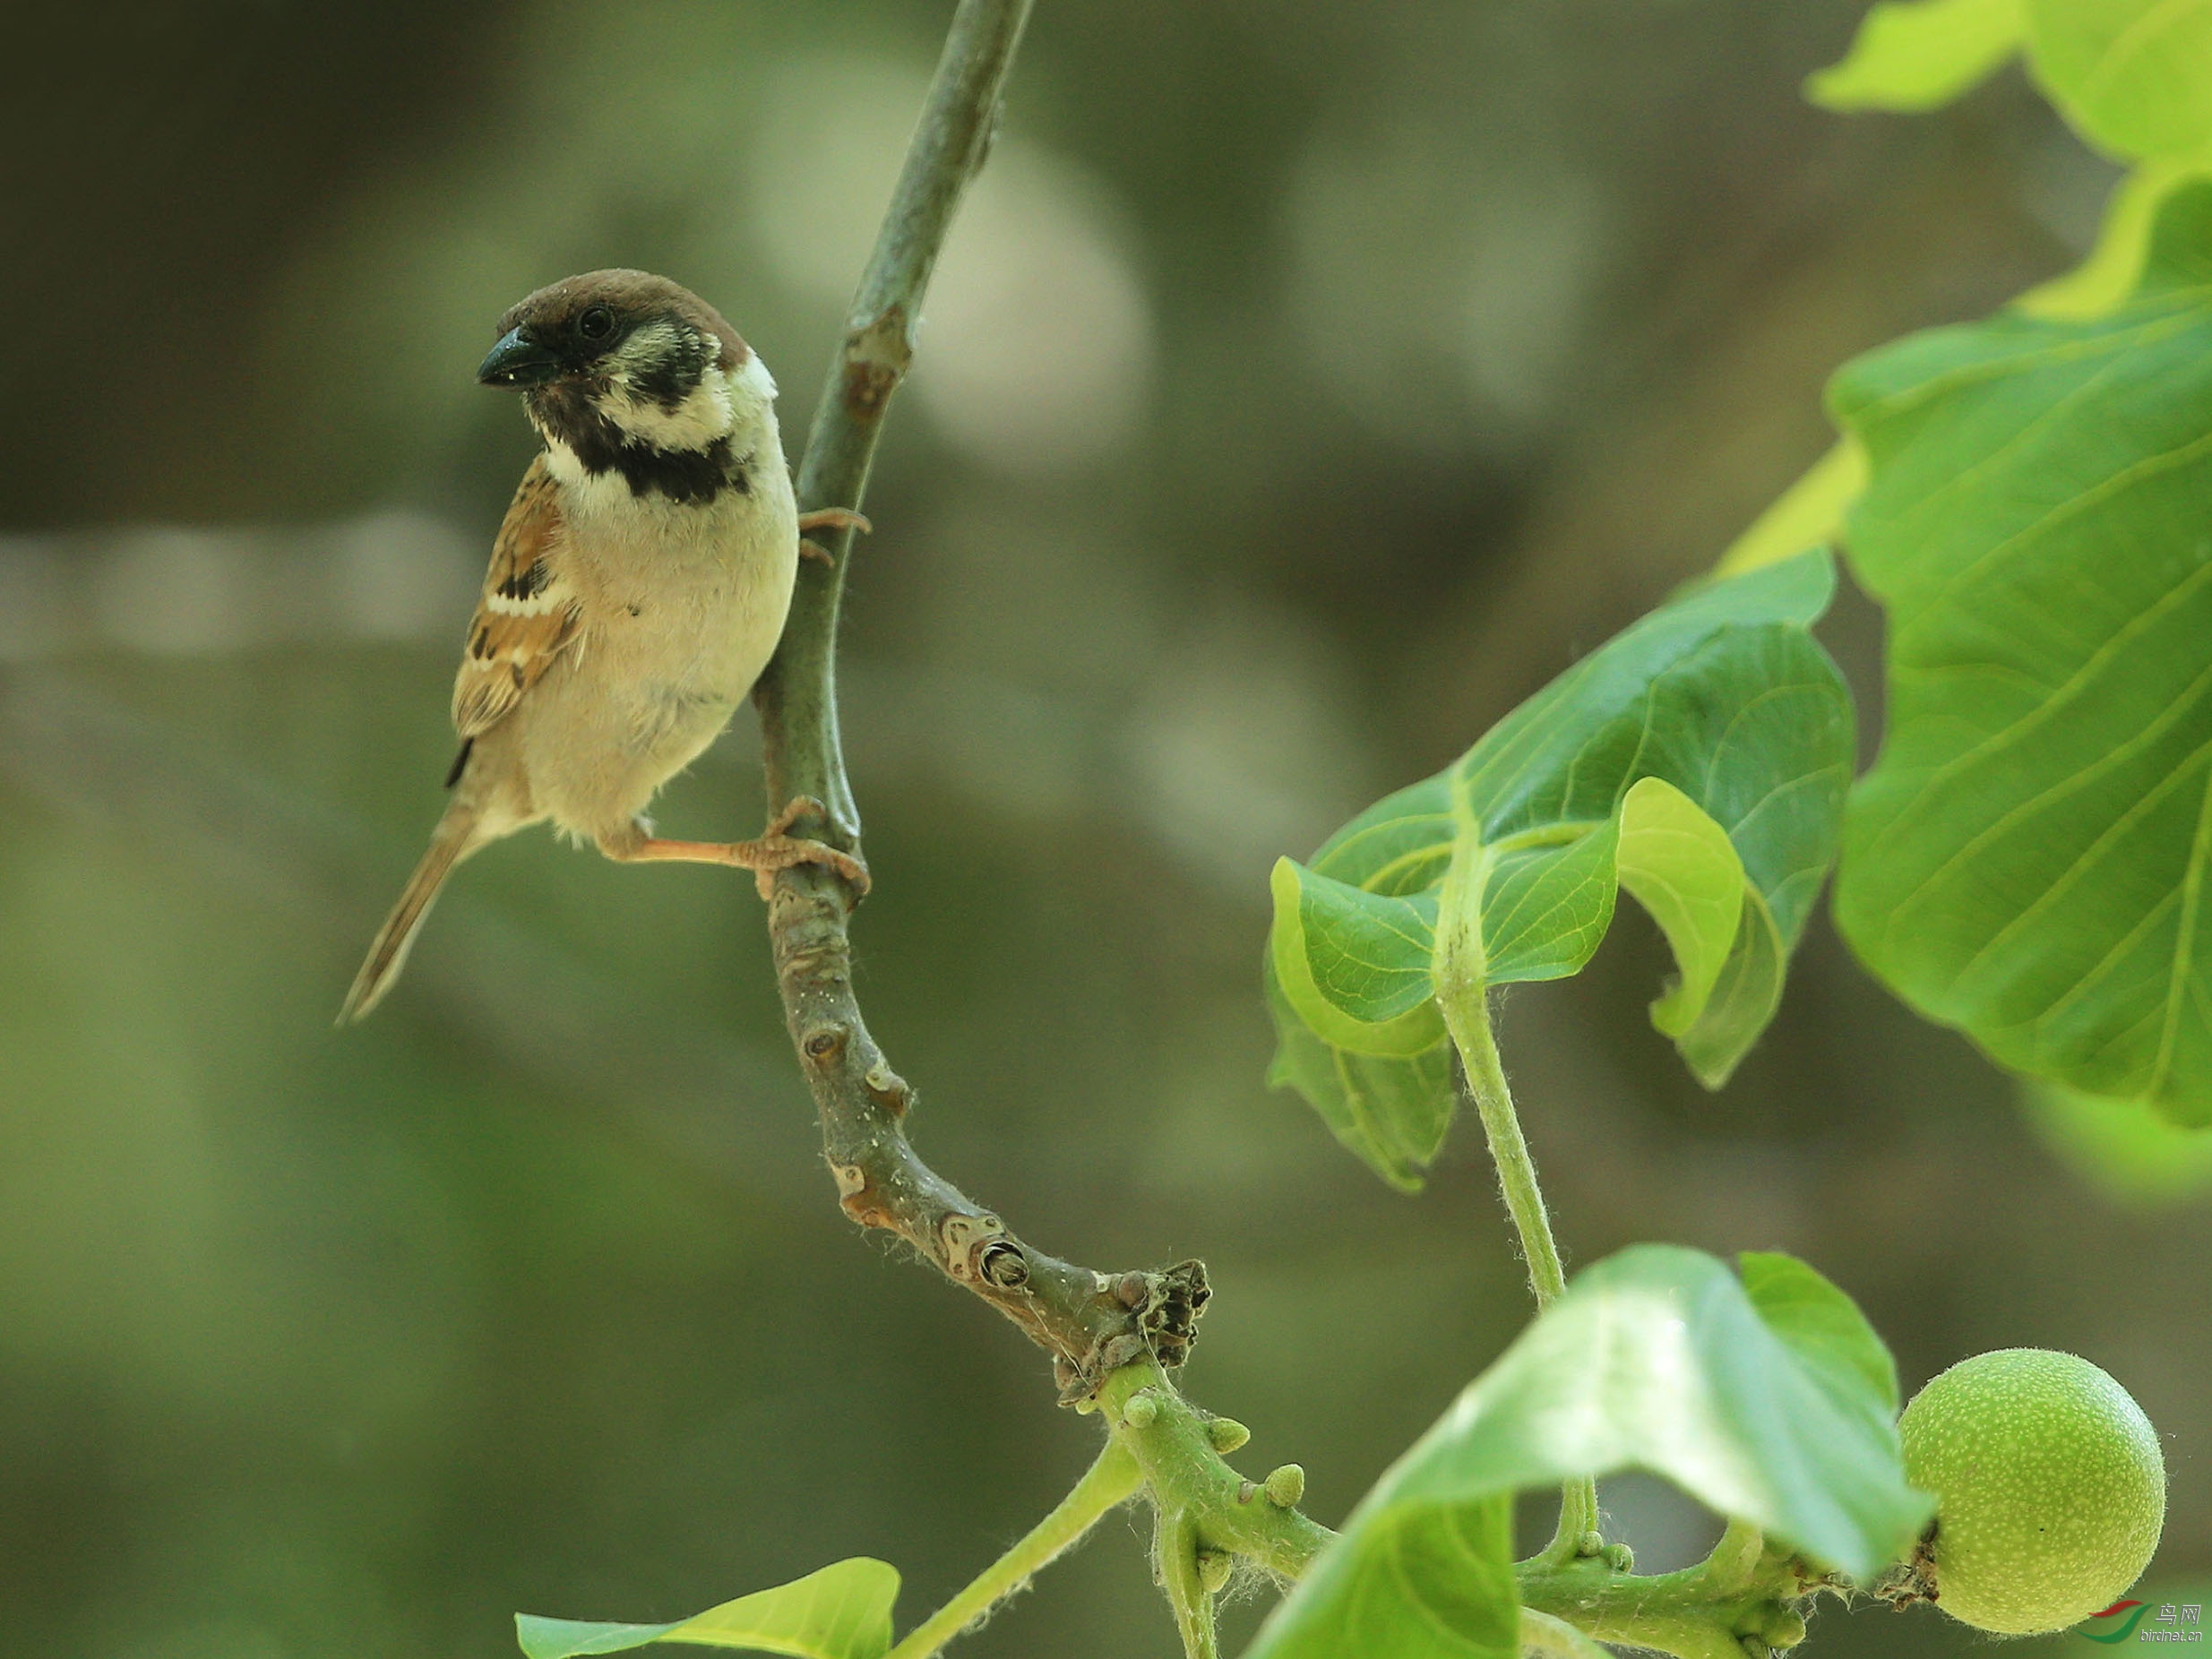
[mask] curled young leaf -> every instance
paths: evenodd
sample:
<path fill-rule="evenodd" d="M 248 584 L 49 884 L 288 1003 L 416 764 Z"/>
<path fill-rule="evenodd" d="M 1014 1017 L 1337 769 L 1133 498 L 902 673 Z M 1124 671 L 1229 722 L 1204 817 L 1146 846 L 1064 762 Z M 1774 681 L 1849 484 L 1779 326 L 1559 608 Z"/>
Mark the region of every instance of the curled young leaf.
<path fill-rule="evenodd" d="M 1652 1012 L 1701 1079 L 1717 1087 L 1757 1038 L 1778 1001 L 1784 966 L 1831 858 L 1852 752 L 1851 706 L 1838 675 L 1807 631 L 1827 605 L 1834 575 L 1818 551 L 1703 587 L 1643 619 L 1526 701 L 1448 770 L 1386 798 L 1346 826 L 1305 865 L 1282 860 L 1274 874 L 1275 918 L 1266 968 L 1281 1045 L 1270 1078 L 1299 1087 L 1346 1144 L 1396 1184 L 1411 1188 L 1435 1151 L 1456 1105 L 1437 990 L 1478 1000 L 1491 985 L 1564 977 L 1580 969 L 1605 934 L 1623 887 L 1655 915 L 1674 950 L 1679 977 Z"/>

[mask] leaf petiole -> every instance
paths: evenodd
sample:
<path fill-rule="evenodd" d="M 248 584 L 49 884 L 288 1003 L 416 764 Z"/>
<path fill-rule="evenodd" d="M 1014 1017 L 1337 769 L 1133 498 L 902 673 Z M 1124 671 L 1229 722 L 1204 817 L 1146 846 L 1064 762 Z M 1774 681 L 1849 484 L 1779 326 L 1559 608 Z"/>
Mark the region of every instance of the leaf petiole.
<path fill-rule="evenodd" d="M 1020 1590 L 1031 1577 L 1079 1542 L 1099 1518 L 1140 1491 L 1144 1482 L 1136 1460 L 1118 1440 L 1109 1440 L 1097 1458 L 1066 1497 L 1029 1533 L 938 1611 L 890 1650 L 884 1659 L 927 1659 L 1004 1598 Z"/>

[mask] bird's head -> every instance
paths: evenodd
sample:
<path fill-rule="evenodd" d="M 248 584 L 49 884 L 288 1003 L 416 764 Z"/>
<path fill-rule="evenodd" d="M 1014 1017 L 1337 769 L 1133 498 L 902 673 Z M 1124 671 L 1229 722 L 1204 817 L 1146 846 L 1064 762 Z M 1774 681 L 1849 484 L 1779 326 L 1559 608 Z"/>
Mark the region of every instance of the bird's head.
<path fill-rule="evenodd" d="M 621 471 L 642 494 L 658 459 L 698 456 L 743 442 L 773 401 L 776 386 L 755 355 L 718 312 L 688 290 L 665 278 L 629 270 L 607 270 L 568 278 L 529 296 L 498 319 L 499 338 L 477 372 L 482 384 L 523 389 L 526 411 L 561 461 L 572 456 L 586 476 Z"/>

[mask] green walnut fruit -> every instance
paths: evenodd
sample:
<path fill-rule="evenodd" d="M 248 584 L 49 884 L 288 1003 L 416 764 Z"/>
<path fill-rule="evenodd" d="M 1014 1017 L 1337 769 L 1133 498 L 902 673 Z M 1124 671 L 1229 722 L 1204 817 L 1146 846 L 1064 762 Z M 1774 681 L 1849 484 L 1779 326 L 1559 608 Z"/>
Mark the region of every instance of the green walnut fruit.
<path fill-rule="evenodd" d="M 1937 1604 L 1961 1622 L 1992 1633 L 2022 1635 L 2058 1630 L 2096 1613 L 2121 1597 L 2147 1566 L 2162 1531 L 2166 1479 L 2156 1433 L 2132 1397 L 2099 1367 L 2070 1354 L 2012 1348 L 1968 1357 L 1930 1381 L 1906 1408 L 1898 1423 L 1907 1478 L 1938 1500 L 1931 1554 Z"/>

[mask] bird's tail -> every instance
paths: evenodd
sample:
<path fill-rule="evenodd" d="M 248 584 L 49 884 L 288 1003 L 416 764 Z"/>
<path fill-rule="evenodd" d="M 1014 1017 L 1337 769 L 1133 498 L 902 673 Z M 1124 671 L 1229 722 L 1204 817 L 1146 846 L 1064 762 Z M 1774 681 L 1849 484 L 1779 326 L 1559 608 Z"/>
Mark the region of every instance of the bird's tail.
<path fill-rule="evenodd" d="M 336 1022 L 342 1026 L 366 1019 L 394 984 L 425 916 L 452 870 L 481 844 L 478 816 L 473 808 L 458 800 L 451 804 L 434 832 L 429 846 L 375 937 L 341 1007 Z"/>

